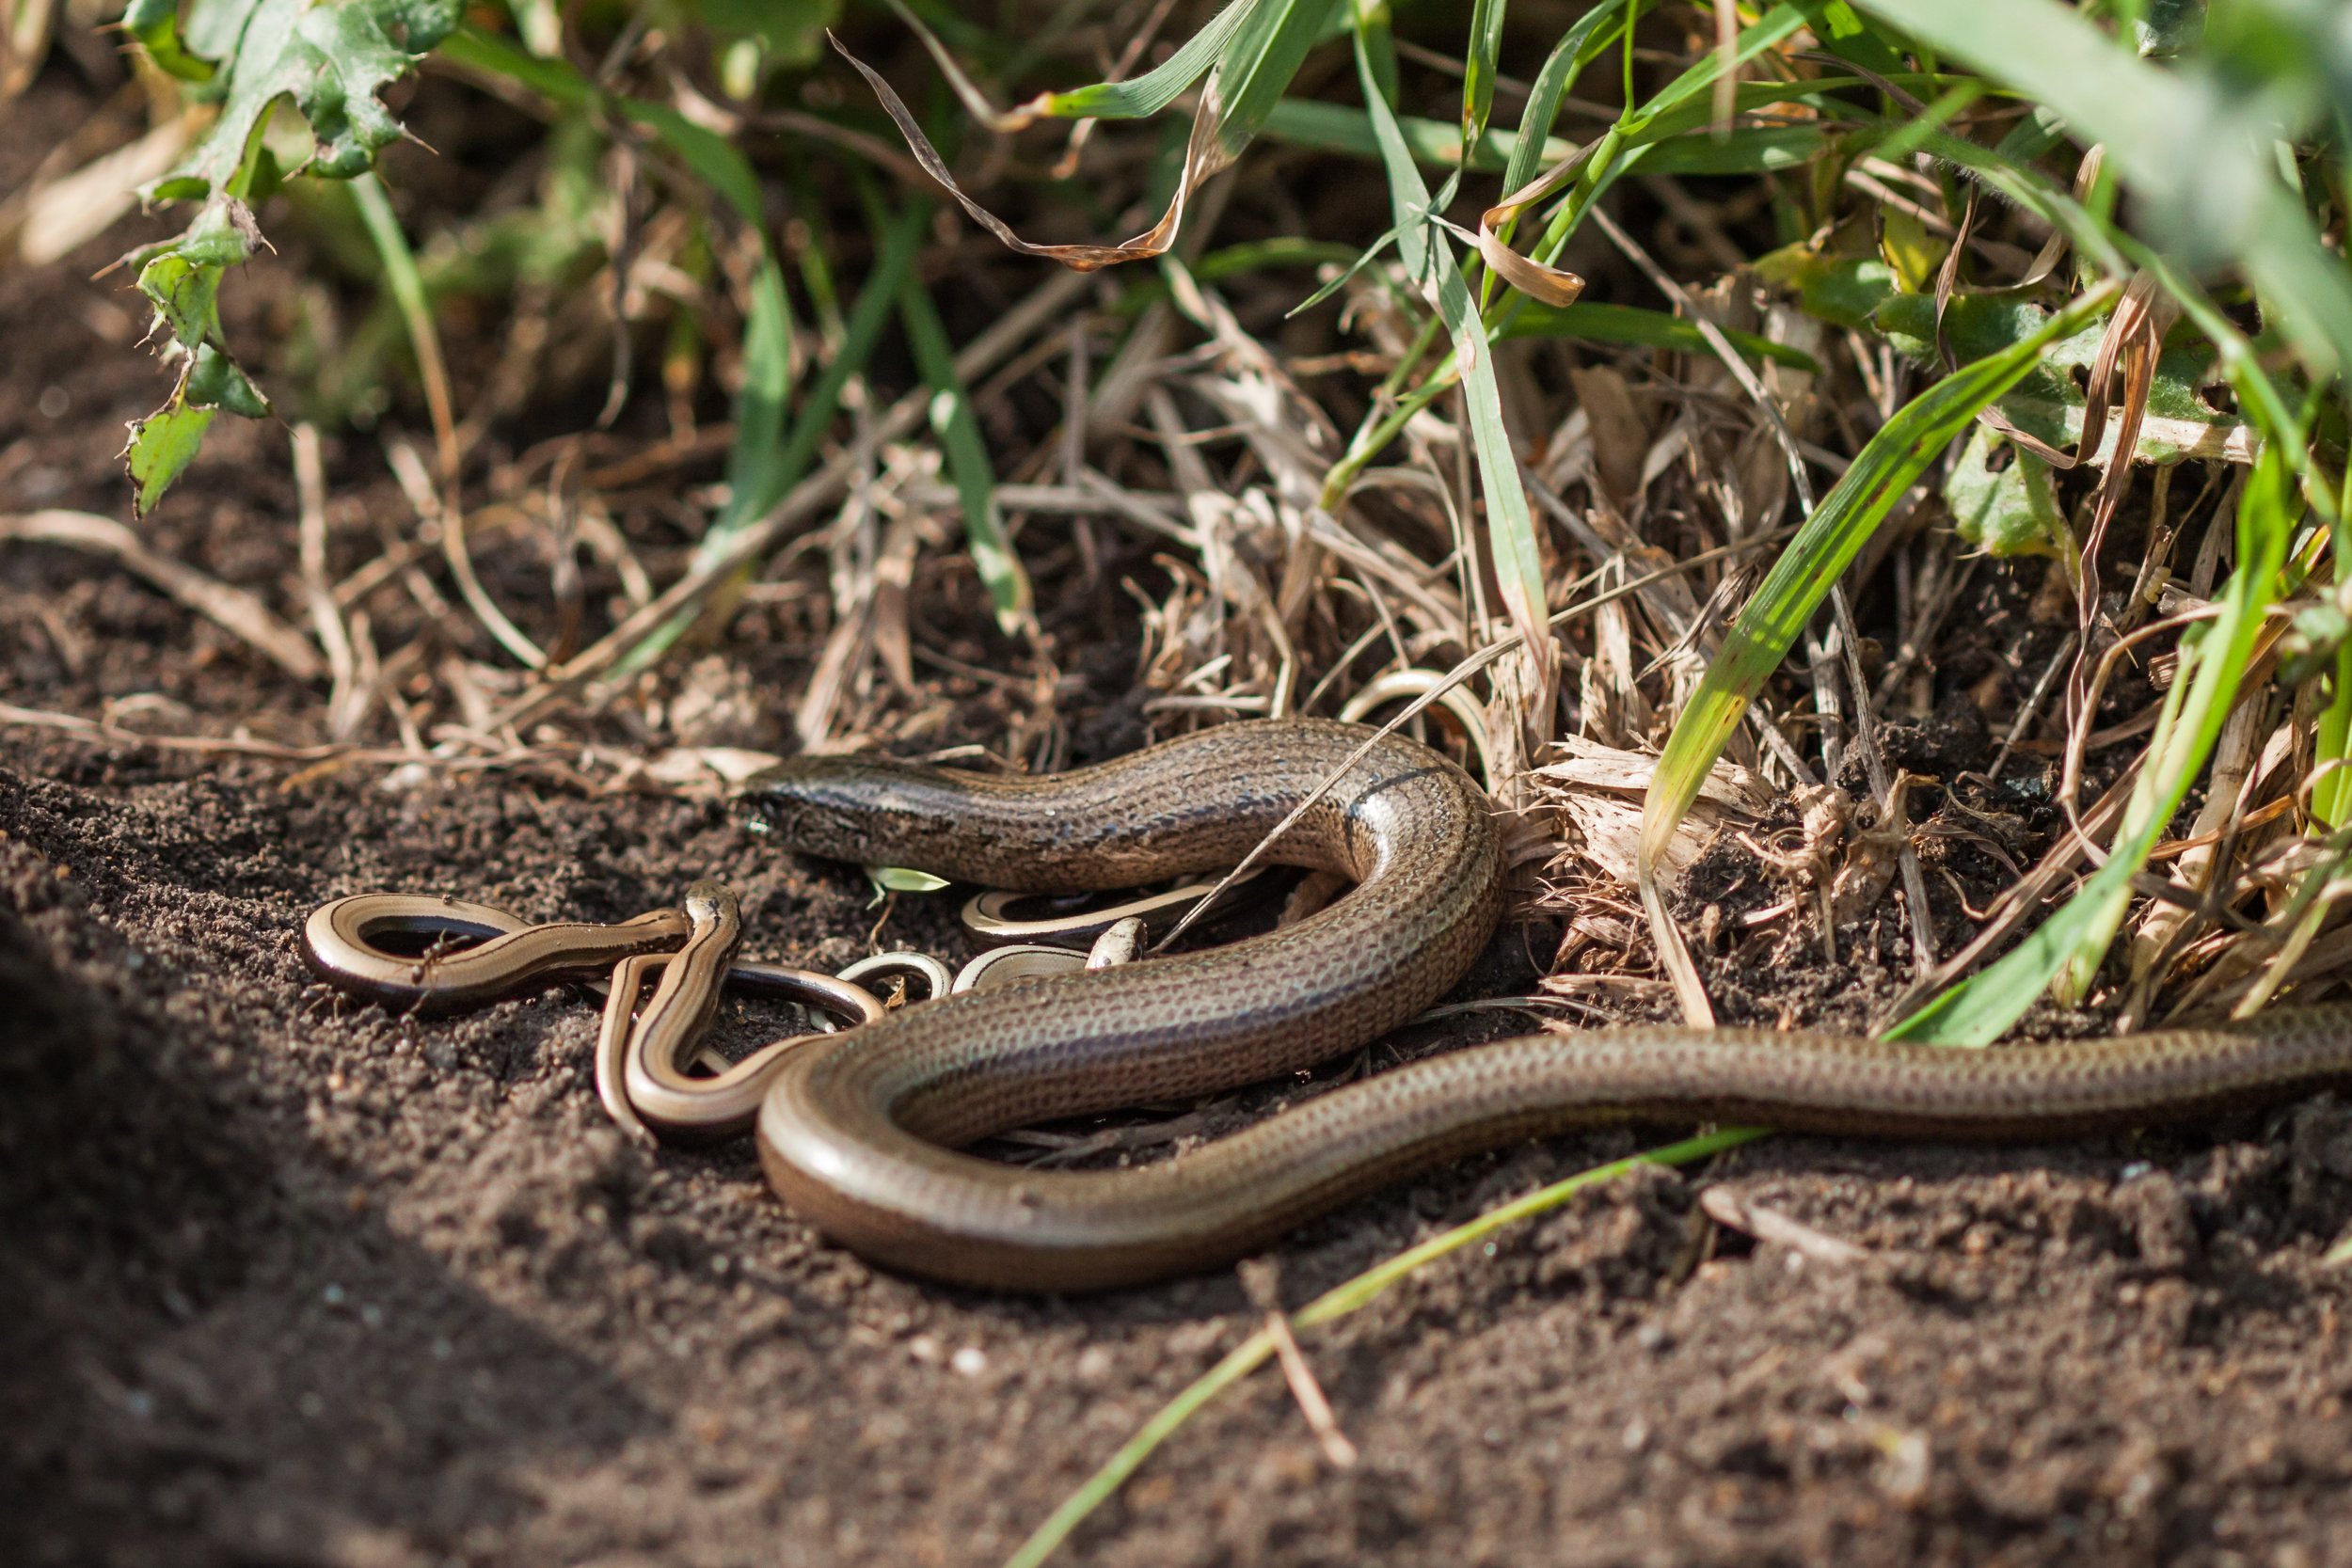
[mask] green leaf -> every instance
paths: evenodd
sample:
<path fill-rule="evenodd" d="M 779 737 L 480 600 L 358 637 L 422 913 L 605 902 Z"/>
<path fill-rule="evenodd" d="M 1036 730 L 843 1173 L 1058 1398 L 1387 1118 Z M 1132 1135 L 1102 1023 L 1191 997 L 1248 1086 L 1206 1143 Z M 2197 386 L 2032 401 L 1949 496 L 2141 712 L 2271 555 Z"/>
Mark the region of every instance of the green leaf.
<path fill-rule="evenodd" d="M 1845 0 L 1793 0 L 1822 50 L 1888 77 L 1905 68 L 1899 51 L 1868 25 Z"/>
<path fill-rule="evenodd" d="M 1535 78 L 1512 147 L 1502 188 L 1504 193 L 1515 192 L 1534 182 L 1548 154 L 1551 140 L 1549 134 L 1563 101 L 1582 69 L 1607 46 L 1613 34 L 1603 24 L 1622 24 L 1623 3 L 1597 4 L 1569 27 L 1554 46 Z M 1478 146 L 1481 136 L 1469 137 L 1470 145 Z"/>
<path fill-rule="evenodd" d="M 219 341 L 221 331 L 217 309 L 218 287 L 227 268 L 246 260 L 258 231 L 248 209 L 232 198 L 224 197 L 207 203 L 189 229 L 174 242 L 148 249 L 137 275 L 137 286 L 155 307 L 161 320 L 181 350 L 189 354 L 203 343 Z"/>
<path fill-rule="evenodd" d="M 977 571 L 991 596 L 999 628 L 1010 637 L 1031 619 L 1031 585 L 1005 531 L 995 492 L 995 477 L 969 396 L 956 373 L 952 345 L 919 275 L 910 267 L 901 285 L 901 313 L 921 373 L 933 391 L 930 420 L 939 437 L 965 516 L 967 544 Z"/>
<path fill-rule="evenodd" d="M 1641 308 L 1581 301 L 1561 309 L 1531 301 L 1502 333 L 1503 338 L 1553 337 L 1655 347 L 1697 354 L 1711 354 L 1713 350 L 1694 322 Z M 1771 360 L 1817 374 L 1822 372 L 1818 362 L 1802 351 L 1739 329 L 1724 328 L 1724 337 L 1751 358 Z"/>
<path fill-rule="evenodd" d="M 1828 134 L 1810 126 L 1740 127 L 1720 136 L 1700 130 L 1649 141 L 1633 140 L 1630 150 L 1640 153 L 1640 171 L 1646 175 L 1733 175 L 1760 173 L 1797 168 L 1809 164 L 1830 145 Z"/>
<path fill-rule="evenodd" d="M 1980 423 L 1948 474 L 1943 494 L 1954 515 L 1958 537 L 1997 558 L 2058 554 L 2066 522 L 2057 500 L 2048 464 L 2013 447 Z M 1997 453 L 2010 452 L 2010 460 L 1996 470 L 1994 466 Z"/>
<path fill-rule="evenodd" d="M 1895 272 L 1904 293 L 1917 294 L 1931 289 L 1936 272 L 1949 245 L 1931 238 L 1923 220 L 1907 210 L 1890 207 L 1883 212 L 1881 227 L 1881 254 Z"/>
<path fill-rule="evenodd" d="M 265 119 L 276 103 L 289 98 L 311 128 L 316 146 L 301 171 L 345 178 L 370 167 L 374 151 L 400 136 L 400 125 L 374 97 L 377 88 L 405 74 L 450 32 L 458 18 L 458 0 L 331 0 L 314 7 L 302 0 L 242 0 L 236 6 L 215 8 L 225 20 L 243 10 L 232 51 L 221 58 L 219 119 L 184 162 L 148 191 L 151 198 L 241 194 Z"/>
<path fill-rule="evenodd" d="M 1707 104 L 1692 102 L 1710 90 L 1725 64 L 1720 52 L 1711 49 L 1673 82 L 1619 122 L 1630 135 L 1649 127 L 1658 119 L 1688 103 L 1697 115 L 1712 112 Z M 1731 64 L 1735 70 L 1794 35 L 1805 25 L 1804 17 L 1793 4 L 1780 4 L 1738 35 Z M 1744 87 L 1737 100 L 1740 108 L 1748 107 L 1753 101 Z M 1813 83 L 1801 90 L 1820 91 L 1826 84 Z"/>
<path fill-rule="evenodd" d="M 869 879 L 881 893 L 930 893 L 950 885 L 947 879 L 922 871 L 899 867 L 866 867 Z"/>
<path fill-rule="evenodd" d="M 1505 9 L 1504 0 L 1474 0 L 1466 52 L 1461 122 L 1462 144 L 1475 147 L 1486 130 L 1491 114 Z"/>
<path fill-rule="evenodd" d="M 1216 129 L 1216 141 L 1228 156 L 1236 156 L 1266 122 L 1311 47 L 1329 34 L 1329 22 L 1351 11 L 1353 0 L 1264 0 L 1235 34 L 1220 57 L 1214 85 L 1222 98 L 1222 112 Z"/>
<path fill-rule="evenodd" d="M 154 65 L 169 75 L 193 83 L 209 83 L 217 69 L 210 62 L 196 56 L 184 49 L 179 27 L 178 0 L 132 0 L 122 19 L 122 29 L 142 46 Z"/>
<path fill-rule="evenodd" d="M 273 412 L 271 404 L 233 359 L 211 343 L 199 347 L 185 388 L 186 402 L 197 406 L 223 410 L 249 419 L 268 418 Z"/>
<path fill-rule="evenodd" d="M 132 506 L 135 519 L 151 511 L 197 454 L 202 436 L 216 410 L 188 404 L 182 390 L 176 390 L 162 409 L 132 423 L 130 437 L 124 452 L 128 473 L 135 488 Z"/>
<path fill-rule="evenodd" d="M 1802 166 L 1828 146 L 1827 134 L 1812 126 L 1740 128 L 1719 139 L 1708 132 L 1658 127 L 1620 142 L 1629 153 L 1640 151 L 1643 171 L 1679 174 L 1729 174 L 1761 172 Z M 1309 99 L 1284 98 L 1272 107 L 1261 127 L 1264 135 L 1292 143 L 1364 157 L 1379 156 L 1381 143 L 1365 108 Z M 1519 132 L 1488 128 L 1471 145 L 1469 169 L 1477 172 L 1518 167 L 1522 161 L 1540 166 L 1568 156 L 1575 149 L 1565 139 L 1549 135 L 1524 151 Z M 1400 116 L 1393 120 L 1406 146 L 1418 163 L 1442 170 L 1461 167 L 1463 141 L 1459 126 L 1417 117 Z M 1801 90 L 1770 85 L 1741 88 L 1743 108 L 1786 101 Z"/>
<path fill-rule="evenodd" d="M 628 117 L 654 130 L 697 177 L 722 197 L 755 231 L 764 230 L 763 204 L 756 175 L 741 152 L 723 135 L 692 122 L 669 106 L 624 98 L 618 105 Z"/>
<path fill-rule="evenodd" d="M 262 139 L 275 107 L 290 101 L 310 127 L 312 149 L 297 172 L 347 179 L 369 170 L 375 151 L 401 135 L 399 125 L 374 96 L 379 87 L 405 74 L 450 32 L 458 16 L 458 0 L 200 0 L 190 8 L 184 33 L 171 0 L 135 0 L 124 24 L 161 70 L 204 85 L 201 95 L 219 101 L 218 118 L 181 166 L 141 193 L 152 199 L 200 199 L 205 203 L 181 236 L 126 257 L 188 368 L 165 408 L 136 424 L 126 454 L 139 489 L 135 510 L 150 509 L 186 466 L 215 407 L 253 417 L 268 411 L 268 403 L 226 352 L 216 308 L 225 269 L 245 261 L 261 236 L 246 202 L 272 189 L 282 174 Z"/>
<path fill-rule="evenodd" d="M 1756 261 L 1756 274 L 1770 284 L 1795 292 L 1800 309 L 1807 315 L 1840 327 L 1862 328 L 1872 325 L 1873 312 L 1900 291 L 1893 268 L 1877 257 L 1836 257 L 1818 254 L 1801 244 L 1767 254 Z"/>
<path fill-rule="evenodd" d="M 1236 33 L 1268 5 L 1270 0 L 1233 0 L 1156 69 L 1130 81 L 1099 84 L 1045 95 L 1041 102 L 1048 115 L 1065 119 L 1093 118 L 1115 119 L 1150 118 L 1168 105 L 1216 62 Z"/>
<path fill-rule="evenodd" d="M 1549 635 L 1545 623 L 1545 590 L 1533 518 L 1503 421 L 1486 325 L 1441 230 L 1420 220 L 1433 205 L 1391 113 L 1379 94 L 1361 31 L 1355 40 L 1359 74 L 1381 149 L 1402 258 L 1410 276 L 1434 285 L 1438 313 L 1450 333 L 1479 469 L 1495 572 L 1513 621 L 1532 643 Z"/>
<path fill-rule="evenodd" d="M 2193 336 L 2165 348 L 2159 356 L 2134 455 L 2139 462 L 2168 464 L 2191 456 L 2249 459 L 2253 446 L 2251 426 L 2234 415 L 2219 411 L 2204 401 L 2201 390 L 2226 381 L 2214 345 Z M 1999 408 L 2022 430 L 2058 450 L 2069 450 L 2081 440 L 2088 396 L 2074 376 L 2094 367 L 2104 331 L 2094 326 L 2054 345 L 2039 365 L 1999 400 Z M 1953 298 L 1945 314 L 1946 338 L 1957 358 L 1965 364 L 2000 351 L 2039 331 L 2047 316 L 2039 307 L 2004 295 L 1975 295 Z M 1867 323 L 1921 365 L 1941 368 L 1933 341 L 1933 300 L 1917 294 L 1897 294 L 1882 302 Z"/>

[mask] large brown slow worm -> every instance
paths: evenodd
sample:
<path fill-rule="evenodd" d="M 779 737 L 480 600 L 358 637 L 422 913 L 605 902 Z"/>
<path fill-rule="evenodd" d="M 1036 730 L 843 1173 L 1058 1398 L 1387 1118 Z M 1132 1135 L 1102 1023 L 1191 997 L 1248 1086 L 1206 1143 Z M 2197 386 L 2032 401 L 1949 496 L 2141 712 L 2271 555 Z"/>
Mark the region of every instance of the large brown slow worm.
<path fill-rule="evenodd" d="M 1447 1158 L 1602 1120 L 1735 1121 L 1808 1132 L 1923 1138 L 2031 1139 L 2142 1124 L 2289 1095 L 2352 1073 L 2352 1006 L 2277 1013 L 2232 1028 L 2178 1030 L 2013 1050 L 1965 1051 L 1805 1033 L 1659 1028 L 1518 1037 L 1438 1056 L 1329 1092 L 1207 1148 L 1136 1169 L 1074 1172 L 1023 1171 L 957 1151 L 993 1131 L 1270 1079 L 1334 1057 L 1412 1018 L 1456 981 L 1491 935 L 1502 906 L 1502 864 L 1486 799 L 1450 761 L 1394 736 L 1380 741 L 1291 830 L 1270 858 L 1350 876 L 1358 889 L 1298 925 L 1211 951 L 928 1002 L 788 1057 L 759 1107 L 756 1142 L 771 1181 L 794 1209 L 850 1248 L 885 1265 L 968 1284 L 1044 1291 L 1103 1289 L 1207 1267 L 1245 1254 L 1339 1202 Z M 753 779 L 740 799 L 750 822 L 781 845 L 836 859 L 914 867 L 960 880 L 1049 893 L 1111 888 L 1233 864 L 1372 733 L 1326 721 L 1284 720 L 1228 724 L 1099 767 L 1041 780 L 1009 780 L 852 757 L 801 758 Z"/>

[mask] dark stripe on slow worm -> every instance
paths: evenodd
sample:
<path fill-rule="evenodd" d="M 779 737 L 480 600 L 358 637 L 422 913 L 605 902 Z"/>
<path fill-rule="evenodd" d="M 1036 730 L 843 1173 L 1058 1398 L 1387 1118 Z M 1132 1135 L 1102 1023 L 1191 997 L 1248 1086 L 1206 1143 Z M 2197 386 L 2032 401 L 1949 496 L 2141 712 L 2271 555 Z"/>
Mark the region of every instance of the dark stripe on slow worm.
<path fill-rule="evenodd" d="M 1205 1148 L 1137 1169 L 1079 1172 L 1019 1170 L 957 1152 L 958 1146 L 1008 1128 L 1268 1080 L 1347 1052 L 1415 1016 L 1456 981 L 1493 932 L 1502 903 L 1501 851 L 1486 797 L 1448 760 L 1393 735 L 1358 760 L 1269 852 L 1271 861 L 1340 871 L 1360 885 L 1329 909 L 1292 927 L 1216 950 L 930 1002 L 803 1052 L 787 1062 L 758 1109 L 757 1148 L 777 1192 L 828 1234 L 879 1263 L 968 1284 L 1049 1291 L 1100 1289 L 1208 1267 L 1245 1254 L 1345 1199 L 1446 1158 L 1601 1120 L 1753 1121 L 1791 1131 L 1931 1138 L 2042 1138 L 2168 1119 L 2281 1097 L 2352 1074 L 2352 1006 L 2277 1013 L 2231 1029 L 2179 1030 L 2018 1050 L 1968 1051 L 1809 1034 L 1667 1028 L 1515 1038 L 1438 1056 L 1333 1091 Z M 755 778 L 739 801 L 753 824 L 787 847 L 844 860 L 911 866 L 961 880 L 1041 892 L 1097 891 L 1233 864 L 1357 750 L 1371 731 L 1318 720 L 1229 723 L 1104 766 L 1042 780 L 1009 780 L 861 758 L 802 758 Z"/>

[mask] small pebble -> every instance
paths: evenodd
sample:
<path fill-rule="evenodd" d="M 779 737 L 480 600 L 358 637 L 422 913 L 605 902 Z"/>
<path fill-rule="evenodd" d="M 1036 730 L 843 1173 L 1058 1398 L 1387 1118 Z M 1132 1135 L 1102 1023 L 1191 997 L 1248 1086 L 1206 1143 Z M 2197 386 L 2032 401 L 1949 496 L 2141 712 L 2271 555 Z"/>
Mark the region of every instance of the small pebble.
<path fill-rule="evenodd" d="M 987 1369 L 987 1356 L 978 1347 L 967 1346 L 956 1351 L 950 1362 L 951 1369 L 959 1374 L 967 1377 L 977 1377 Z"/>

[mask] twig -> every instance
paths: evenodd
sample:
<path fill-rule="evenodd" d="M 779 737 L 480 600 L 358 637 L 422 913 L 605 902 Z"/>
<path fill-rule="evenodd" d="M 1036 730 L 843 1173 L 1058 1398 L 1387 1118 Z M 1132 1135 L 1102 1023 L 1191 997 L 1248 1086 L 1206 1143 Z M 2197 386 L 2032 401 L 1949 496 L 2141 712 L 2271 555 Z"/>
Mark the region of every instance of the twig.
<path fill-rule="evenodd" d="M 0 517 L 0 539 L 63 546 L 106 556 L 242 640 L 298 680 L 310 681 L 326 673 L 313 645 L 249 593 L 219 581 L 172 558 L 150 549 L 129 528 L 110 518 L 71 510 L 51 509 Z"/>
<path fill-rule="evenodd" d="M 1875 1256 L 1870 1250 L 1807 1226 L 1764 1205 L 1748 1203 L 1730 1188 L 1718 1182 L 1703 1189 L 1698 1197 L 1700 1210 L 1719 1224 L 1758 1240 L 1782 1244 L 1815 1260 L 1842 1266 L 1867 1262 Z"/>
<path fill-rule="evenodd" d="M 2013 720 L 2010 729 L 1988 771 L 1988 778 L 1997 781 L 2006 763 L 2052 689 L 2060 672 L 2067 667 L 2080 633 L 2071 629 L 2059 648 L 2038 680 Z"/>
<path fill-rule="evenodd" d="M 445 557 L 462 596 L 477 619 L 501 645 L 526 667 L 536 670 L 546 666 L 546 656 L 528 636 L 514 625 L 488 596 L 476 574 L 466 544 L 461 513 L 436 493 L 433 483 L 414 447 L 397 438 L 387 446 L 388 463 L 419 518 L 438 525 Z"/>
<path fill-rule="evenodd" d="M 855 467 L 854 455 L 843 451 L 797 484 L 762 517 L 746 527 L 724 550 L 690 572 L 560 669 L 542 672 L 541 679 L 497 712 L 494 728 L 524 723 L 572 695 L 631 652 L 644 637 L 698 603 L 745 563 L 757 558 L 840 495 Z M 1049 280 L 964 349 L 955 359 L 957 374 L 966 381 L 983 373 L 1091 285 L 1087 275 L 1065 272 Z M 874 438 L 879 445 L 902 439 L 923 421 L 931 402 L 928 388 L 901 396 L 875 424 Z"/>
<path fill-rule="evenodd" d="M 316 428 L 307 420 L 297 424 L 292 432 L 293 459 L 299 503 L 300 564 L 312 622 L 333 676 L 328 706 L 328 732 L 336 740 L 347 739 L 358 718 L 354 704 L 354 652 L 326 575 L 326 488 L 320 445 Z"/>
<path fill-rule="evenodd" d="M 1245 1291 L 1264 1317 L 1264 1333 L 1270 1337 L 1294 1399 L 1334 1468 L 1351 1469 L 1359 1460 L 1358 1450 L 1339 1426 L 1330 1404 L 1298 1346 L 1288 1319 L 1281 1308 L 1276 1276 L 1277 1261 L 1271 1258 L 1243 1260 L 1238 1270 Z"/>
<path fill-rule="evenodd" d="M 443 756 L 436 753 L 335 743 L 312 746 L 293 746 L 244 737 L 219 737 L 150 735 L 74 715 L 0 705 L 0 725 L 57 730 L 89 741 L 192 753 L 246 755 L 272 760 L 310 763 L 329 761 L 396 764 L 454 768 L 506 767 L 551 758 L 559 753 L 545 748 L 529 748 L 483 756 Z"/>
<path fill-rule="evenodd" d="M 1830 597 L 1843 649 L 1847 677 L 1855 704 L 1855 740 L 1863 754 L 1873 795 L 1881 812 L 1881 828 L 1893 826 L 1895 804 L 1892 784 L 1876 734 L 1869 686 L 1860 658 L 1859 637 L 1842 585 L 1832 582 Z M 1898 848 L 1899 866 L 1908 901 L 1915 972 L 1931 969 L 1937 958 L 1923 876 L 1910 835 L 1905 831 Z"/>

